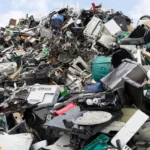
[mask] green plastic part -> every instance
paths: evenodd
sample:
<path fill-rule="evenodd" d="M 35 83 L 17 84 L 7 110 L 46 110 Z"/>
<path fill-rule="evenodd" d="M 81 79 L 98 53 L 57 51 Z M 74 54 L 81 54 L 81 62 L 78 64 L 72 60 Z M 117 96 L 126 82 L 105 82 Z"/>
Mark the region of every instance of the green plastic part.
<path fill-rule="evenodd" d="M 132 33 L 130 32 L 126 32 L 122 33 L 119 37 L 120 40 L 123 39 L 127 37 Z"/>
<path fill-rule="evenodd" d="M 108 145 L 107 144 L 109 140 L 109 137 L 106 136 L 102 134 L 102 135 L 99 136 L 93 141 L 82 150 L 104 150 L 108 149 Z"/>
<path fill-rule="evenodd" d="M 111 72 L 111 57 L 99 56 L 101 57 L 98 57 L 93 61 L 92 66 L 92 75 L 93 79 L 97 82 L 100 82 L 100 78 L 101 79 L 107 75 Z"/>
<path fill-rule="evenodd" d="M 144 90 L 150 90 L 150 84 L 146 84 L 144 87 Z"/>
<path fill-rule="evenodd" d="M 22 70 L 22 73 L 27 72 L 26 68 Z"/>
<path fill-rule="evenodd" d="M 17 61 L 21 59 L 22 56 L 13 56 L 12 59 L 13 61 Z"/>
<path fill-rule="evenodd" d="M 61 92 L 61 96 L 64 96 L 68 94 L 68 90 L 63 90 L 65 91 Z"/>
<path fill-rule="evenodd" d="M 14 34 L 12 30 L 8 29 L 6 29 L 7 34 L 11 36 L 15 35 Z"/>
<path fill-rule="evenodd" d="M 146 43 L 146 46 L 149 46 L 150 44 L 150 42 Z"/>
<path fill-rule="evenodd" d="M 4 131 L 5 132 L 9 131 L 8 130 L 6 121 L 6 117 L 4 116 L 5 117 L 0 117 L 0 129 Z"/>
<path fill-rule="evenodd" d="M 2 118 L 0 118 L 0 127 L 3 127 L 4 125 L 4 119 Z"/>
<path fill-rule="evenodd" d="M 45 48 L 42 50 L 45 58 L 46 57 L 50 54 L 49 53 L 48 48 Z"/>

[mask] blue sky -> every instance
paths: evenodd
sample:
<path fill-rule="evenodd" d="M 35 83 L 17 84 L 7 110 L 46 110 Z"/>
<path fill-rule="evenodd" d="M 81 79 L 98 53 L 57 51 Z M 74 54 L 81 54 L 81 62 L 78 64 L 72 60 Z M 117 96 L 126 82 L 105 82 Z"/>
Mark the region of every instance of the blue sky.
<path fill-rule="evenodd" d="M 59 8 L 63 6 L 70 5 L 74 7 L 78 6 L 77 5 L 77 0 L 5 0 L 0 2 L 0 26 L 4 26 L 7 25 L 10 18 L 15 18 L 17 19 L 25 16 L 25 14 L 34 14 L 41 17 L 47 14 L 52 10 L 55 8 Z M 106 8 L 111 8 L 117 11 L 122 11 L 124 14 L 129 16 L 134 19 L 134 22 L 136 22 L 140 16 L 145 15 L 150 15 L 150 10 L 149 8 L 150 4 L 150 0 L 99 0 L 78 0 L 78 2 L 80 6 L 80 8 L 90 8 L 92 2 L 95 2 L 95 4 L 99 4 L 102 3 L 103 7 Z"/>

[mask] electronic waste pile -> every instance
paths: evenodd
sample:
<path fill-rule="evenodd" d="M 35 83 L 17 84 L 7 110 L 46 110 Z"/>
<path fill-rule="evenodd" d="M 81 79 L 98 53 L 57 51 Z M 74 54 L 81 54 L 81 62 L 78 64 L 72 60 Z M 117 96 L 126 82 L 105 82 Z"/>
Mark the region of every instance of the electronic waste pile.
<path fill-rule="evenodd" d="M 93 3 L 90 9 L 81 9 L 77 13 L 73 8 L 69 7 L 63 8 L 52 12 L 39 21 L 28 15 L 24 18 L 20 19 L 16 24 L 16 19 L 11 19 L 8 26 L 0 28 L 0 150 L 146 150 L 150 149 L 150 71 L 150 16 L 141 16 L 135 29 L 132 25 L 132 20 L 121 12 L 103 8 L 101 3 L 99 6 Z"/>

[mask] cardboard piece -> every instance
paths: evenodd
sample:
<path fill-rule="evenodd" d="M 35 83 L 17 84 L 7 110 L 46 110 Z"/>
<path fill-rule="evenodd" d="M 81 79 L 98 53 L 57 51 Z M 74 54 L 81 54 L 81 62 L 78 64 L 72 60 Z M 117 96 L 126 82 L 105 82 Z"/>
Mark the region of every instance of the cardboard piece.
<path fill-rule="evenodd" d="M 14 26 L 16 25 L 17 20 L 14 19 L 10 19 L 9 24 L 10 27 L 11 25 Z"/>

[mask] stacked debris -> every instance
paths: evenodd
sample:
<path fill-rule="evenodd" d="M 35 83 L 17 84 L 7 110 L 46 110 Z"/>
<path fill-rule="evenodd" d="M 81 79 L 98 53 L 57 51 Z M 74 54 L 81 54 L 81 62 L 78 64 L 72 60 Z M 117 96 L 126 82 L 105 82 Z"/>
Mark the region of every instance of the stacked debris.
<path fill-rule="evenodd" d="M 132 20 L 121 12 L 102 8 L 102 4 L 97 6 L 93 3 L 91 9 L 87 10 L 83 9 L 78 12 L 68 7 L 52 12 L 47 16 L 43 17 L 40 21 L 35 20 L 33 16 L 27 16 L 16 24 L 16 20 L 10 19 L 9 26 L 0 29 L 0 150 L 73 150 L 77 149 L 86 150 L 146 150 L 150 148 L 150 134 L 149 136 L 150 122 L 149 118 L 150 112 L 150 16 L 145 16 L 141 17 L 136 28 L 132 28 Z"/>

